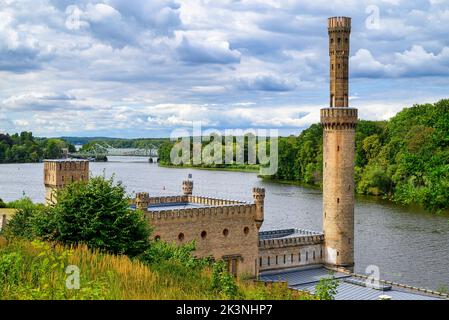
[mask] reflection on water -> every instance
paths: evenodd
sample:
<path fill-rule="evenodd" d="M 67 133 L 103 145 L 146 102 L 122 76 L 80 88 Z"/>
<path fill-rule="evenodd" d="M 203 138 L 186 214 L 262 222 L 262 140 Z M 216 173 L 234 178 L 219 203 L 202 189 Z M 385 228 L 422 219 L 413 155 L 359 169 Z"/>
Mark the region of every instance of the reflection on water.
<path fill-rule="evenodd" d="M 364 273 L 366 267 L 371 264 L 379 266 L 383 278 L 398 282 L 435 289 L 443 285 L 449 287 L 449 217 L 430 214 L 417 207 L 403 207 L 372 197 L 357 197 L 355 212 L 356 244 L 356 272 Z M 263 229 L 285 228 L 298 227 L 315 230 L 321 230 L 322 218 L 322 196 L 320 190 L 306 188 L 293 185 L 282 185 L 260 180 L 254 173 L 162 168 L 148 162 L 148 158 L 110 157 L 107 163 L 90 163 L 91 173 L 97 176 L 104 173 L 108 176 L 113 174 L 127 186 L 128 192 L 148 191 L 153 195 L 172 195 L 181 193 L 181 182 L 192 172 L 195 183 L 194 193 L 203 195 L 248 201 L 252 201 L 251 190 L 253 186 L 266 187 L 266 208 Z M 10 201 L 21 197 L 23 192 L 35 201 L 44 202 L 43 164 L 0 164 L 0 198 Z"/>

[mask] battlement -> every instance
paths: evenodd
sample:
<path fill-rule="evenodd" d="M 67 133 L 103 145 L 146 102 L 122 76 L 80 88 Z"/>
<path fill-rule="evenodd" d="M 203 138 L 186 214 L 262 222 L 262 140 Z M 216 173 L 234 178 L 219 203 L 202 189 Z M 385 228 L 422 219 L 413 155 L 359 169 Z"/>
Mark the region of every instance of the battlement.
<path fill-rule="evenodd" d="M 205 207 L 189 208 L 182 209 L 162 210 L 152 211 L 150 207 L 148 211 L 145 215 L 150 221 L 164 219 L 171 219 L 191 220 L 192 218 L 207 217 L 212 218 L 216 216 L 225 216 L 230 218 L 237 215 L 244 216 L 254 216 L 255 212 L 255 205 L 253 204 L 242 203 L 238 204 L 218 205 Z"/>
<path fill-rule="evenodd" d="M 320 110 L 321 123 L 325 129 L 354 129 L 357 123 L 358 117 L 358 112 L 356 108 L 343 107 L 337 108 L 339 107 L 334 107 L 330 108 L 324 108 Z"/>
<path fill-rule="evenodd" d="M 351 19 L 352 18 L 348 17 L 336 16 L 338 17 L 332 17 L 328 18 L 328 28 L 329 32 L 336 31 L 340 31 L 344 30 L 349 32 L 351 28 Z"/>
<path fill-rule="evenodd" d="M 265 249 L 286 248 L 286 247 L 321 244 L 324 242 L 324 234 L 322 233 L 309 230 L 301 229 L 284 229 L 286 230 L 265 231 L 259 232 L 259 249 Z"/>

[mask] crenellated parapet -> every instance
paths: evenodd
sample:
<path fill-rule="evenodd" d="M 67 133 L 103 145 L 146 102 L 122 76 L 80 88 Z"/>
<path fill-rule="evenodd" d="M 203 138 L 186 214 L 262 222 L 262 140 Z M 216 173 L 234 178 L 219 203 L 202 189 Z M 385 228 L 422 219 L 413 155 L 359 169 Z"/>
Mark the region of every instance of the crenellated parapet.
<path fill-rule="evenodd" d="M 207 217 L 212 218 L 216 216 L 227 217 L 231 218 L 234 216 L 244 216 L 251 217 L 255 215 L 255 205 L 242 203 L 241 204 L 227 205 L 221 205 L 195 208 L 175 209 L 168 210 L 148 211 L 145 215 L 150 221 L 154 220 L 167 219 L 174 220 L 172 219 L 185 220 L 190 220 L 193 218 L 202 218 Z"/>
<path fill-rule="evenodd" d="M 332 17 L 328 18 L 328 31 L 331 32 L 342 32 L 340 31 L 350 32 L 351 30 L 351 18 L 349 17 L 338 16 L 336 17 Z"/>
<path fill-rule="evenodd" d="M 339 108 L 333 107 L 335 108 L 324 108 L 320 110 L 320 114 L 321 122 L 322 126 L 326 129 L 335 130 L 354 129 L 356 127 L 358 119 L 358 110 L 355 108 L 343 107 L 345 108 Z"/>

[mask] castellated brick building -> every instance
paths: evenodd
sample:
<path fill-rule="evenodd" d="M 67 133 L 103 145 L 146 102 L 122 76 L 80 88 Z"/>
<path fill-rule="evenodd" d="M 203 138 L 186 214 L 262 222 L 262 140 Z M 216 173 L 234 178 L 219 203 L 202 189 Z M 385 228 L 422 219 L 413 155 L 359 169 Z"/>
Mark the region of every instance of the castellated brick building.
<path fill-rule="evenodd" d="M 50 205 L 56 203 L 56 192 L 64 187 L 68 184 L 77 181 L 87 181 L 89 178 L 89 161 L 85 160 L 69 159 L 63 159 L 59 160 L 44 160 L 44 173 L 45 195 L 45 201 L 47 205 Z"/>

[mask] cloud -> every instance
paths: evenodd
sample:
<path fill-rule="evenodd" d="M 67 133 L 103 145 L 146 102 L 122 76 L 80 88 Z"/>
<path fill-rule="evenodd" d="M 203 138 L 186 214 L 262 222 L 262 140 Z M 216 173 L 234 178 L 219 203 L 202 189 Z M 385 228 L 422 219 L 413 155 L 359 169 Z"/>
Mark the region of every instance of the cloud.
<path fill-rule="evenodd" d="M 295 84 L 288 80 L 272 75 L 259 75 L 252 78 L 248 78 L 238 79 L 237 87 L 241 90 L 245 91 L 246 90 L 271 91 L 276 92 L 280 92 L 293 90 L 296 87 Z"/>
<path fill-rule="evenodd" d="M 171 130 L 200 120 L 212 128 L 270 126 L 295 133 L 319 119 L 319 109 L 328 104 L 328 57 L 326 21 L 329 16 L 339 14 L 352 16 L 350 94 L 363 116 L 369 119 L 384 119 L 405 106 L 446 96 L 449 85 L 449 40 L 446 35 L 449 24 L 449 2 L 436 0 L 340 0 L 332 2 L 325 0 L 264 1 L 142 0 L 28 0 L 18 1 L 0 0 L 0 130 L 33 130 L 42 135 L 96 134 L 124 136 L 167 135 Z M 370 17 L 366 10 L 369 5 L 378 6 L 380 15 L 379 29 L 368 28 L 365 21 Z M 73 19 L 74 7 L 79 10 L 79 20 Z M 76 29 L 72 24 L 75 20 L 79 22 Z M 410 88 L 415 88 L 411 98 Z"/>
<path fill-rule="evenodd" d="M 354 56 L 350 59 L 352 74 L 358 77 L 379 78 L 384 77 L 418 77 L 441 76 L 449 74 L 449 47 L 445 47 L 438 53 L 427 52 L 422 46 L 415 45 L 410 49 L 403 52 L 395 52 L 390 60 L 389 58 L 390 63 L 382 63 L 374 58 L 370 51 L 363 49 L 359 49 Z"/>
<path fill-rule="evenodd" d="M 228 43 L 229 42 L 211 38 L 199 40 L 200 39 L 190 39 L 184 35 L 181 42 L 181 43 L 177 48 L 177 53 L 182 61 L 197 64 L 222 64 L 239 63 L 241 54 L 236 50 L 231 50 Z"/>

